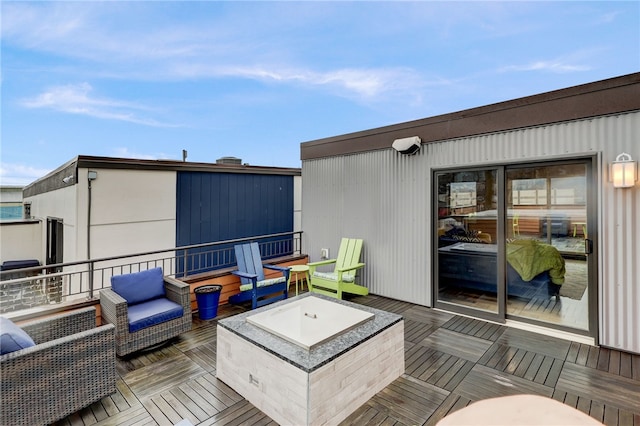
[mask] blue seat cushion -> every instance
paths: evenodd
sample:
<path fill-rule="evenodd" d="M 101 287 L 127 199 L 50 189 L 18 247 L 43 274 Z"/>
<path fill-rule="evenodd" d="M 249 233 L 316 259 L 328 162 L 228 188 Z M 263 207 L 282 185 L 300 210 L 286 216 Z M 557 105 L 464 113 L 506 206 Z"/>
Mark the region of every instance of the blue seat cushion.
<path fill-rule="evenodd" d="M 165 296 L 165 292 L 162 268 L 155 268 L 135 273 L 112 276 L 111 281 L 112 290 L 121 296 L 126 300 L 128 305 L 136 304 Z"/>
<path fill-rule="evenodd" d="M 35 343 L 31 337 L 22 329 L 7 318 L 0 316 L 0 355 L 3 355 L 12 352 L 30 347 L 35 346 Z"/>
<path fill-rule="evenodd" d="M 132 333 L 147 327 L 149 327 L 174 319 L 182 317 L 184 312 L 182 306 L 166 298 L 161 298 L 128 306 L 128 312 L 129 332 Z"/>

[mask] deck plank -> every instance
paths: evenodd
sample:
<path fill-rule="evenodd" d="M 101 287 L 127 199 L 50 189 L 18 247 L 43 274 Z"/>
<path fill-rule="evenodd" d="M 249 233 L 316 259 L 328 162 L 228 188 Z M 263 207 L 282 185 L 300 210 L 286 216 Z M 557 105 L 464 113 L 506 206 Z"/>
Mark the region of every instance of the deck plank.
<path fill-rule="evenodd" d="M 441 311 L 434 310 L 430 308 L 418 305 L 414 305 L 403 312 L 403 316 L 405 319 L 409 319 L 431 326 L 440 327 L 448 321 L 455 317 L 453 314 Z"/>
<path fill-rule="evenodd" d="M 552 337 L 513 328 L 507 328 L 502 334 L 497 342 L 507 346 L 511 346 L 531 351 L 561 359 L 565 359 L 568 353 L 570 346 L 570 342 Z"/>
<path fill-rule="evenodd" d="M 365 405 L 380 415 L 376 416 L 384 419 L 384 423 L 398 423 L 408 425 L 423 424 L 448 396 L 447 392 L 409 376 L 403 375 L 373 397 Z M 344 421 L 355 425 L 353 416 Z"/>
<path fill-rule="evenodd" d="M 153 422 L 153 424 L 157 424 L 151 415 L 143 405 L 140 404 L 125 411 L 119 412 L 112 416 L 104 420 L 97 423 L 98 426 L 126 426 L 134 424 L 137 422 L 144 420 Z"/>
<path fill-rule="evenodd" d="M 179 355 L 174 356 L 160 360 L 153 364 L 145 366 L 130 373 L 125 376 L 124 380 L 131 390 L 139 398 L 143 398 L 163 391 L 182 382 L 188 381 L 191 378 L 196 377 L 204 373 L 203 369 L 184 354 L 180 353 Z"/>
<path fill-rule="evenodd" d="M 416 377 L 423 373 L 433 361 L 431 361 L 432 357 L 439 357 L 437 351 L 421 345 L 415 345 L 406 352 L 405 357 L 405 373 L 416 376 Z"/>
<path fill-rule="evenodd" d="M 472 336 L 467 335 L 457 332 L 445 329 L 439 329 L 421 342 L 421 345 L 428 346 L 445 353 L 474 362 L 478 361 L 492 344 L 492 342 Z"/>
<path fill-rule="evenodd" d="M 445 416 L 481 399 L 524 393 L 545 395 L 586 413 L 607 425 L 640 425 L 640 355 L 558 339 L 408 303 L 372 295 L 353 298 L 354 302 L 398 313 L 405 318 L 405 373 L 346 418 L 342 425 L 434 425 Z M 216 352 L 217 320 L 202 321 L 195 317 L 192 330 L 160 346 L 118 359 L 116 392 L 60 421 L 54 425 L 123 425 L 128 426 L 171 425 L 184 418 L 196 425 L 276 425 L 273 420 L 216 378 Z M 244 311 L 240 307 L 220 307 L 219 318 Z M 557 310 L 557 305 L 537 303 L 536 308 Z"/>
<path fill-rule="evenodd" d="M 632 370 L 632 374 L 631 377 L 635 380 L 636 380 L 640 381 L 640 354 L 632 354 L 631 357 Z"/>
<path fill-rule="evenodd" d="M 109 417 L 109 415 L 105 408 L 101 402 L 102 401 L 98 401 L 93 404 L 90 407 L 95 417 L 97 422 L 98 422 L 105 419 Z"/>
<path fill-rule="evenodd" d="M 506 374 L 490 368 L 477 364 L 453 391 L 473 401 L 490 398 L 527 393 L 545 396 L 551 396 L 553 392 L 553 388 L 514 376 Z"/>
<path fill-rule="evenodd" d="M 425 423 L 425 426 L 434 426 L 443 418 L 450 413 L 458 410 L 467 406 L 471 402 L 470 400 L 459 395 L 460 394 L 451 393 L 443 402 L 434 412 Z"/>
<path fill-rule="evenodd" d="M 162 425 L 163 424 L 173 425 L 182 420 L 182 416 L 177 412 L 176 407 L 171 406 L 161 395 L 155 395 L 142 402 L 147 410 L 151 413 L 157 423 Z"/>
<path fill-rule="evenodd" d="M 566 363 L 559 378 L 557 385 L 557 389 L 573 393 L 579 396 L 584 397 L 604 403 L 608 407 L 614 407 L 636 413 L 640 412 L 640 381 L 630 379 L 617 375 L 580 365 L 571 363 Z"/>
<path fill-rule="evenodd" d="M 198 420 L 197 423 L 207 419 L 210 415 L 193 399 L 184 392 L 180 387 L 171 391 L 171 397 L 174 398 L 181 404 Z M 196 423 L 192 421 L 192 423 Z"/>
<path fill-rule="evenodd" d="M 216 370 L 216 346 L 215 342 L 207 342 L 198 347 L 195 347 L 186 351 L 185 350 L 185 355 L 198 365 L 205 371 L 211 372 Z"/>
<path fill-rule="evenodd" d="M 227 407 L 216 399 L 209 399 L 205 398 L 202 392 L 198 392 L 193 386 L 194 382 L 191 382 L 180 385 L 178 389 L 194 404 L 206 414 L 206 417 L 209 417 L 221 411 Z M 221 405 L 219 409 L 211 402 L 213 401 L 217 402 Z"/>

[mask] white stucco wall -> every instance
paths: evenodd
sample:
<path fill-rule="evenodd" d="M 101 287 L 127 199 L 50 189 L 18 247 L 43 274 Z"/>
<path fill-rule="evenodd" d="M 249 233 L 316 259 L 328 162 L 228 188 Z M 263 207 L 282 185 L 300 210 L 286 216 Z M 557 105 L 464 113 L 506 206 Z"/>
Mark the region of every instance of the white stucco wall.
<path fill-rule="evenodd" d="M 42 249 L 41 245 L 42 237 L 42 226 L 40 221 L 29 221 L 28 222 L 0 223 L 0 263 L 10 260 L 15 260 L 36 259 L 43 265 Z"/>
<path fill-rule="evenodd" d="M 91 204 L 91 258 L 98 258 L 165 249 L 175 248 L 176 218 L 176 171 L 150 171 L 128 170 L 97 169 L 97 178 L 91 182 L 92 199 Z M 78 219 L 79 233 L 84 241 L 79 241 L 79 246 L 83 247 L 86 255 L 86 241 L 88 194 L 87 173 L 89 169 L 79 169 L 78 199 L 84 213 Z"/>
<path fill-rule="evenodd" d="M 24 201 L 31 203 L 31 217 L 41 220 L 41 239 L 39 253 L 40 260 L 46 260 L 46 232 L 47 218 L 51 218 L 62 219 L 64 236 L 63 257 L 63 261 L 72 261 L 78 259 L 78 232 L 77 223 L 78 211 L 76 185 L 71 185 L 60 189 L 25 198 Z"/>

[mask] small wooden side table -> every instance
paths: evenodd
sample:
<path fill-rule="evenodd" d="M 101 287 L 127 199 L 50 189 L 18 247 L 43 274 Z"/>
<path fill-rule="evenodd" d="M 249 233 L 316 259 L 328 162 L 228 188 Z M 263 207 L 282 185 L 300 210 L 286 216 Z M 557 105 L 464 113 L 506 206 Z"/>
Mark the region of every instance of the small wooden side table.
<path fill-rule="evenodd" d="M 296 297 L 299 292 L 298 288 L 300 280 L 299 279 L 298 274 L 303 274 L 302 279 L 306 280 L 307 288 L 309 288 L 310 277 L 309 276 L 309 266 L 305 265 L 294 265 L 290 267 L 290 274 L 288 288 L 290 285 L 294 273 L 296 275 L 295 279 L 296 287 Z"/>

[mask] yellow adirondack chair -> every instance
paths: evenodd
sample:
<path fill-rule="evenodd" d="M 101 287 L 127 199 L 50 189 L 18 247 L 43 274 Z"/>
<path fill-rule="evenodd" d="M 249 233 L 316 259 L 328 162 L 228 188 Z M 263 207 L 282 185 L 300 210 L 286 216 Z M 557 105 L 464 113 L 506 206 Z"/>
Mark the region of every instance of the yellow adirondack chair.
<path fill-rule="evenodd" d="M 365 264 L 360 262 L 360 257 L 363 243 L 363 239 L 356 239 L 342 238 L 337 258 L 317 262 L 309 263 L 310 282 L 309 289 L 316 293 L 322 294 L 341 299 L 343 292 L 360 295 L 368 295 L 368 289 L 361 285 L 355 284 L 355 277 L 357 270 L 365 266 Z M 323 272 L 317 271 L 318 266 L 335 264 L 334 272 Z"/>

